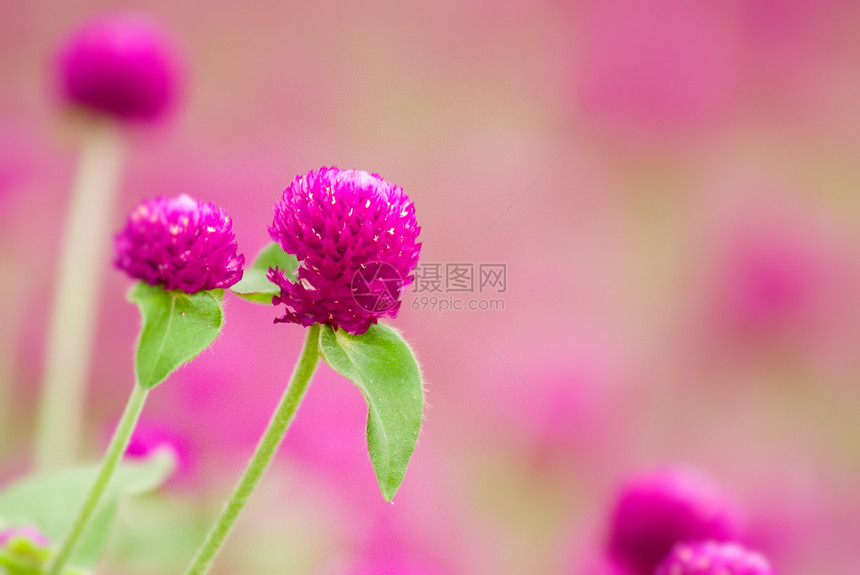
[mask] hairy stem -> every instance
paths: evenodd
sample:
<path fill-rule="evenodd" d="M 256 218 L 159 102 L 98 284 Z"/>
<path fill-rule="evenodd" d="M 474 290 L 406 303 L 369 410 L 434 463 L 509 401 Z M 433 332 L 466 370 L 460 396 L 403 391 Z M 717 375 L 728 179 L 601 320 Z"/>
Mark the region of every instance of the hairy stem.
<path fill-rule="evenodd" d="M 252 492 L 260 480 L 276 452 L 307 390 L 319 359 L 318 345 L 320 326 L 316 324 L 308 328 L 305 343 L 289 384 L 249 464 L 218 519 L 209 532 L 205 541 L 197 553 L 186 571 L 186 575 L 202 575 L 207 572 Z"/>
<path fill-rule="evenodd" d="M 135 384 L 123 414 L 110 443 L 96 479 L 89 492 L 74 522 L 62 541 L 57 552 L 52 559 L 46 571 L 46 575 L 56 575 L 60 574 L 84 532 L 124 454 L 143 407 L 148 393 L 147 389 Z"/>

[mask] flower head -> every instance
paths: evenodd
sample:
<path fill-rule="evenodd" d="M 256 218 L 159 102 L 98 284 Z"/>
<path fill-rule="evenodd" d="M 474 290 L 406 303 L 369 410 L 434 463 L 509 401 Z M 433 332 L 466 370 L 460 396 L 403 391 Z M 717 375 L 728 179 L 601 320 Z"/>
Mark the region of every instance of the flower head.
<path fill-rule="evenodd" d="M 0 567 L 2 573 L 42 573 L 41 569 L 51 554 L 50 542 L 37 528 L 30 526 L 20 526 L 7 528 L 0 530 Z"/>
<path fill-rule="evenodd" d="M 736 63 L 732 49 L 732 42 L 702 4 L 675 0 L 646 3 L 631 3 L 624 0 L 603 0 L 583 11 L 583 33 L 574 36 L 581 59 L 575 69 L 576 79 L 573 85 L 578 100 L 587 114 L 601 117 L 601 131 L 631 143 L 650 147 L 657 143 L 695 134 L 716 124 L 731 107 L 738 84 Z"/>
<path fill-rule="evenodd" d="M 132 276 L 153 285 L 164 284 L 166 290 L 179 289 L 188 293 L 229 287 L 239 281 L 243 276 L 244 255 L 237 255 L 237 246 L 231 220 L 220 207 L 208 202 L 196 201 L 186 195 L 173 198 L 158 197 L 141 203 L 130 214 L 124 228 L 115 238 L 116 256 L 115 265 Z"/>
<path fill-rule="evenodd" d="M 5 547 L 11 543 L 20 540 L 25 540 L 37 547 L 48 547 L 50 542 L 39 530 L 31 526 L 23 526 L 21 527 L 13 527 L 0 530 L 0 548 Z"/>
<path fill-rule="evenodd" d="M 734 503 L 705 478 L 688 470 L 663 469 L 634 478 L 622 489 L 614 508 L 608 543 L 608 553 L 613 560 L 635 575 L 651 575 L 658 564 L 676 544 L 688 541 L 714 540 L 719 541 L 737 540 L 740 535 L 740 522 Z"/>
<path fill-rule="evenodd" d="M 193 474 L 195 463 L 195 453 L 188 435 L 172 425 L 149 419 L 142 419 L 136 426 L 124 453 L 125 457 L 131 460 L 144 460 L 160 454 L 169 456 L 175 464 L 175 468 L 166 482 L 167 486 L 173 487 L 187 480 Z"/>
<path fill-rule="evenodd" d="M 775 575 L 775 571 L 765 557 L 758 553 L 750 551 L 735 543 L 720 543 L 709 541 L 705 542 L 677 545 L 656 570 L 655 575 Z"/>
<path fill-rule="evenodd" d="M 363 333 L 382 316 L 395 317 L 400 307 L 400 294 L 413 278 L 410 274 L 417 263 L 421 245 L 416 241 L 420 230 L 416 223 L 414 205 L 400 187 L 387 182 L 378 175 L 362 171 L 323 167 L 296 178 L 274 207 L 275 217 L 269 233 L 285 252 L 295 255 L 301 263 L 295 283 L 277 268 L 269 270 L 269 279 L 280 287 L 282 293 L 272 301 L 276 305 L 285 304 L 287 313 L 274 321 L 298 323 L 305 326 L 322 323 L 356 334 Z"/>
<path fill-rule="evenodd" d="M 112 14 L 99 17 L 87 22 L 73 33 L 60 50 L 58 71 L 60 88 L 65 98 L 71 102 L 122 119 L 151 120 L 162 116 L 174 101 L 177 90 L 178 76 L 178 61 L 171 43 L 158 25 L 144 16 L 133 14 Z"/>

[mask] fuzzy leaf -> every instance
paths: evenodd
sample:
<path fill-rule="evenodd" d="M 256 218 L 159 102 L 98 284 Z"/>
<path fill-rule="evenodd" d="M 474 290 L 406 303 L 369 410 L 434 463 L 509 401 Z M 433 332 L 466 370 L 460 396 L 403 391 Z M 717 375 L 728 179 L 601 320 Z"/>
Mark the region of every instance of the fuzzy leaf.
<path fill-rule="evenodd" d="M 160 286 L 152 286 L 141 281 L 131 291 L 129 299 L 140 307 L 143 323 L 135 358 L 135 371 L 138 384 L 147 389 L 157 386 L 183 364 L 190 361 L 208 347 L 217 337 L 223 324 L 222 302 L 223 290 L 219 289 L 188 294 L 179 290 L 166 291 Z"/>
<path fill-rule="evenodd" d="M 368 406 L 367 439 L 369 453 L 384 499 L 391 501 L 402 483 L 410 459 L 416 444 L 423 416 L 424 394 L 421 372 L 413 352 L 397 331 L 382 324 L 375 324 L 363 335 L 351 335 L 341 329 L 336 331 L 325 325 L 320 334 L 320 350 L 323 358 L 332 368 L 354 383 L 362 392 Z"/>
<path fill-rule="evenodd" d="M 14 483 L 0 494 L 0 517 L 3 523 L 15 526 L 34 526 L 54 544 L 58 544 L 72 523 L 97 476 L 99 467 L 93 465 L 67 469 L 47 474 L 28 477 Z M 160 486 L 171 474 L 175 466 L 174 455 L 168 451 L 156 450 L 149 458 L 121 463 L 104 494 L 101 502 L 70 559 L 71 564 L 81 567 L 89 567 L 97 561 L 107 540 L 122 497 L 150 492 Z"/>
<path fill-rule="evenodd" d="M 252 266 L 244 271 L 243 279 L 229 289 L 236 295 L 254 303 L 271 305 L 273 296 L 280 295 L 280 288 L 266 278 L 270 267 L 277 267 L 286 273 L 287 277 L 294 277 L 299 264 L 295 256 L 284 252 L 277 243 L 271 243 L 258 254 Z"/>

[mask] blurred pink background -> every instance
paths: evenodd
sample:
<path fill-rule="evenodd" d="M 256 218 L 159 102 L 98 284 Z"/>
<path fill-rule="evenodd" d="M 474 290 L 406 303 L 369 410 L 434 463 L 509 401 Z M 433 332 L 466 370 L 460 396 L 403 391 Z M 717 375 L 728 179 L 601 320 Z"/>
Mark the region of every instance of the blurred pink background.
<path fill-rule="evenodd" d="M 0 477 L 5 482 L 28 468 L 47 319 L 77 145 L 77 127 L 54 93 L 51 58 L 69 29 L 104 9 L 139 9 L 162 21 L 182 48 L 187 75 L 182 99 L 167 123 L 128 130 L 128 158 L 114 230 L 140 198 L 184 193 L 221 204 L 233 218 L 241 250 L 251 259 L 266 242 L 273 204 L 295 175 L 323 165 L 370 170 L 402 186 L 415 202 L 426 264 L 505 264 L 507 287 L 465 292 L 407 293 L 397 321 L 420 356 L 427 382 L 426 421 L 412 463 L 393 507 L 381 500 L 364 443 L 365 408 L 360 393 L 328 368 L 321 368 L 277 461 L 240 521 L 212 573 L 297 574 L 433 573 L 517 575 L 527 573 L 598 575 L 612 499 L 625 478 L 660 464 L 699 468 L 740 502 L 749 521 L 749 540 L 785 574 L 853 575 L 860 558 L 860 223 L 860 4 L 842 0 L 733 0 L 723 3 L 594 1 L 326 2 L 50 2 L 0 1 L 0 394 Z M 227 296 L 227 326 L 213 348 L 154 391 L 143 418 L 159 437 L 175 438 L 183 466 L 164 492 L 127 505 L 102 571 L 128 575 L 177 572 L 185 566 L 248 459 L 298 356 L 302 329 L 272 322 L 277 311 Z M 88 454 L 96 459 L 133 383 L 132 354 L 139 314 L 124 296 L 132 282 L 106 262 L 88 414 Z M 441 311 L 432 309 L 431 298 L 495 303 L 490 311 Z"/>

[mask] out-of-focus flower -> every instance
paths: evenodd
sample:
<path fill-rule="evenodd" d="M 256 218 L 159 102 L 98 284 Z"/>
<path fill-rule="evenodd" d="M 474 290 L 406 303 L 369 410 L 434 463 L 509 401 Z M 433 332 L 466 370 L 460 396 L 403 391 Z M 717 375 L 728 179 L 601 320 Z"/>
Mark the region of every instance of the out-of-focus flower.
<path fill-rule="evenodd" d="M 851 293 L 849 289 L 851 262 L 813 221 L 775 222 L 769 217 L 742 222 L 725 241 L 715 267 L 715 314 L 732 339 L 774 338 L 782 334 L 816 337 L 830 331 L 829 321 L 838 316 L 850 317 Z"/>
<path fill-rule="evenodd" d="M 692 301 L 697 308 L 690 316 L 692 329 L 700 333 L 703 357 L 722 361 L 759 358 L 795 357 L 825 372 L 837 375 L 846 373 L 856 358 L 853 345 L 860 330 L 860 301 L 856 296 L 860 272 L 856 238 L 840 219 L 796 195 L 790 187 L 776 187 L 771 191 L 757 183 L 764 191 L 741 187 L 746 193 L 743 199 L 729 199 L 727 206 L 710 208 L 706 217 L 705 250 L 695 258 L 705 264 L 695 283 L 700 287 Z"/>
<path fill-rule="evenodd" d="M 724 32 L 706 6 L 677 0 L 664 0 L 642 4 L 611 0 L 596 3 L 585 13 L 582 40 L 579 50 L 581 62 L 576 84 L 583 110 L 588 116 L 600 119 L 601 127 L 629 139 L 640 139 L 652 143 L 657 139 L 681 133 L 691 134 L 721 117 L 729 106 L 736 81 L 730 36 Z"/>
<path fill-rule="evenodd" d="M 111 14 L 98 17 L 87 22 L 73 33 L 62 46 L 58 60 L 59 86 L 63 96 L 71 103 L 124 120 L 155 120 L 164 115 L 176 99 L 179 80 L 178 58 L 171 42 L 158 24 L 145 16 L 134 14 Z"/>
<path fill-rule="evenodd" d="M 145 458 L 160 450 L 167 450 L 171 453 L 176 464 L 176 470 L 170 475 L 169 483 L 177 483 L 189 476 L 193 465 L 193 453 L 189 438 L 185 437 L 178 431 L 164 424 L 154 422 L 150 420 L 141 420 L 136 426 L 125 452 L 125 456 L 132 459 Z"/>
<path fill-rule="evenodd" d="M 208 202 L 196 201 L 185 194 L 175 198 L 158 197 L 139 204 L 130 214 L 124 228 L 115 238 L 116 256 L 115 265 L 133 277 L 154 285 L 164 284 L 166 290 L 180 289 L 188 293 L 219 288 L 227 288 L 239 281 L 243 275 L 244 255 L 237 255 L 237 246 L 231 220 L 220 207 Z"/>
<path fill-rule="evenodd" d="M 24 539 L 39 547 L 48 547 L 50 542 L 38 529 L 32 526 L 24 526 L 20 527 L 12 527 L 0 531 L 0 547 L 4 547 L 15 540 Z"/>
<path fill-rule="evenodd" d="M 857 52 L 846 48 L 853 41 L 855 25 L 850 22 L 856 17 L 855 4 L 849 0 L 831 0 L 827 3 L 813 0 L 758 0 L 751 2 L 740 0 L 726 3 L 736 23 L 736 41 L 744 56 L 742 65 L 745 69 L 744 87 L 754 99 L 756 116 L 770 116 L 775 119 L 791 116 L 793 125 L 804 125 L 811 121 L 819 122 L 829 114 L 840 112 L 839 97 L 844 93 L 841 82 L 851 76 L 840 72 L 852 63 L 851 55 Z"/>
<path fill-rule="evenodd" d="M 634 575 L 651 575 L 658 564 L 676 544 L 689 541 L 735 541 L 740 539 L 741 531 L 740 521 L 735 504 L 704 477 L 689 470 L 673 469 L 662 469 L 633 478 L 622 488 L 612 512 L 607 551 L 611 559 Z"/>
<path fill-rule="evenodd" d="M 676 545 L 670 554 L 660 565 L 654 575 L 774 575 L 775 571 L 765 557 L 759 553 L 747 550 L 743 546 L 733 543 L 719 543 L 710 541 L 698 543 L 687 543 Z"/>
<path fill-rule="evenodd" d="M 17 574 L 41 573 L 40 567 L 44 566 L 45 562 L 50 556 L 50 542 L 36 527 L 25 526 L 8 528 L 0 531 L 0 572 L 4 573 Z"/>
<path fill-rule="evenodd" d="M 802 323 L 816 305 L 816 300 L 821 294 L 824 261 L 815 246 L 800 234 L 761 227 L 748 226 L 733 237 L 727 246 L 721 285 L 721 308 L 718 313 L 740 333 L 761 335 Z"/>
<path fill-rule="evenodd" d="M 269 269 L 269 279 L 281 288 L 280 297 L 275 297 L 273 303 L 286 305 L 286 315 L 274 321 L 297 323 L 306 326 L 316 323 L 327 324 L 354 334 L 363 333 L 382 316 L 395 317 L 400 307 L 400 294 L 413 278 L 410 274 L 417 263 L 421 245 L 416 241 L 419 233 L 413 203 L 400 187 L 389 183 L 377 175 L 362 171 L 323 167 L 296 178 L 274 207 L 275 217 L 269 233 L 285 252 L 295 255 L 301 263 L 296 282 L 290 281 L 280 269 Z"/>

